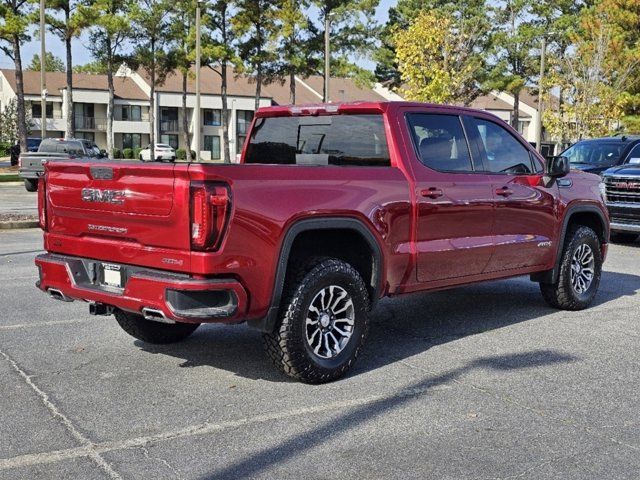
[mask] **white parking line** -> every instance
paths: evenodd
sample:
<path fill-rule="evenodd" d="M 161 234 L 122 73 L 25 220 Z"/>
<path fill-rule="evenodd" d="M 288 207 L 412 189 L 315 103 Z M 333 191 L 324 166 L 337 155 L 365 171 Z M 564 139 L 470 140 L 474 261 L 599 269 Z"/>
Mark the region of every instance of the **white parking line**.
<path fill-rule="evenodd" d="M 74 438 L 79 442 L 86 451 L 84 455 L 92 460 L 114 480 L 122 480 L 122 478 L 93 447 L 93 443 L 78 431 L 68 418 L 50 401 L 48 395 L 32 382 L 31 377 L 22 370 L 16 362 L 0 349 L 0 356 L 4 357 L 18 374 L 22 377 L 25 382 L 36 394 L 41 400 L 46 408 L 49 410 L 53 417 L 58 419 L 69 433 Z"/>

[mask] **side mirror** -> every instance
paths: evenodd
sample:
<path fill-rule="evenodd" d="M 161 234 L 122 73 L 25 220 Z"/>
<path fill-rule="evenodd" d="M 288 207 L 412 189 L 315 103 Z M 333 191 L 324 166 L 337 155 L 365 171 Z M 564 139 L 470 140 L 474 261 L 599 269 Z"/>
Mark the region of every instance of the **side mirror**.
<path fill-rule="evenodd" d="M 106 158 L 108 157 L 107 153 L 105 149 L 101 149 L 100 152 L 101 158 Z"/>
<path fill-rule="evenodd" d="M 544 180 L 547 187 L 551 186 L 556 179 L 566 176 L 570 171 L 570 163 L 568 158 L 563 156 L 557 156 L 548 158 L 545 167 L 545 171 Z"/>

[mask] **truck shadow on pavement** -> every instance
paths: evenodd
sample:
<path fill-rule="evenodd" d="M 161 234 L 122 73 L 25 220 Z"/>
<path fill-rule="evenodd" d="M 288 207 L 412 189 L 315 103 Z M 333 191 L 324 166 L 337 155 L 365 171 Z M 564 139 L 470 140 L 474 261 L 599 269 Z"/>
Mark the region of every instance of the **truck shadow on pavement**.
<path fill-rule="evenodd" d="M 544 302 L 537 286 L 525 277 L 480 284 L 432 293 L 418 293 L 395 298 L 382 299 L 371 314 L 371 328 L 363 353 L 348 377 L 356 376 L 413 356 L 445 343 L 558 313 Z M 180 366 L 186 368 L 211 367 L 231 372 L 240 377 L 275 382 L 294 382 L 276 370 L 263 351 L 259 332 L 254 331 L 245 326 L 203 325 L 186 341 L 171 345 L 151 345 L 136 340 L 136 345 L 146 352 L 172 356 L 183 360 Z M 613 272 L 603 272 L 600 288 L 592 309 L 623 297 L 635 295 L 640 289 L 640 276 Z M 566 316 L 574 312 L 561 312 Z"/>

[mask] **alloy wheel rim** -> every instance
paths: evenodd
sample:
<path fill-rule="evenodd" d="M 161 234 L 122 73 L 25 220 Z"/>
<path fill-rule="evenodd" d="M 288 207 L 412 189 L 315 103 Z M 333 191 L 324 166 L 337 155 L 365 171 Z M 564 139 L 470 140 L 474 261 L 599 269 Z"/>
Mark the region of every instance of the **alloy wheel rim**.
<path fill-rule="evenodd" d="M 332 359 L 341 353 L 349 342 L 353 334 L 355 323 L 355 310 L 352 298 L 344 288 L 336 285 L 331 285 L 321 289 L 314 297 L 309 306 L 305 323 L 305 334 L 308 345 L 316 356 L 325 359 Z"/>
<path fill-rule="evenodd" d="M 595 272 L 595 259 L 593 251 L 589 245 L 585 244 L 581 244 L 574 253 L 571 263 L 571 281 L 572 287 L 577 294 L 584 294 L 590 287 L 593 281 Z"/>

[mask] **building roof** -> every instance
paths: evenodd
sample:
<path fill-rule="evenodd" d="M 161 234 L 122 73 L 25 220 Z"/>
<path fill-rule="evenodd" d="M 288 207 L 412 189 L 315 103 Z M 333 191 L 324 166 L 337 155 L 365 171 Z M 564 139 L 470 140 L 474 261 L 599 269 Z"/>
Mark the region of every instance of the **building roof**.
<path fill-rule="evenodd" d="M 471 108 L 486 110 L 500 110 L 511 111 L 513 107 L 506 102 L 494 95 L 490 93 L 487 94 L 483 95 L 476 98 L 470 105 Z"/>
<path fill-rule="evenodd" d="M 115 98 L 133 100 L 148 100 L 148 96 L 129 77 L 114 77 Z M 74 90 L 94 90 L 107 91 L 107 76 L 82 73 L 73 73 L 73 86 Z M 46 81 L 48 96 L 53 97 L 61 97 L 60 89 L 66 88 L 66 72 L 46 72 Z M 24 89 L 25 95 L 35 95 L 40 96 L 40 71 L 35 71 L 25 70 L 23 73 Z M 15 70 L 11 69 L 0 69 L 0 70 L 15 93 L 17 89 L 16 82 Z"/>
<path fill-rule="evenodd" d="M 385 101 L 386 99 L 372 89 L 358 86 L 355 80 L 350 78 L 339 78 L 331 77 L 329 86 L 330 100 L 332 102 L 373 101 Z M 305 83 L 321 96 L 323 92 L 323 86 L 324 80 L 322 76 L 311 76 L 302 80 Z"/>

